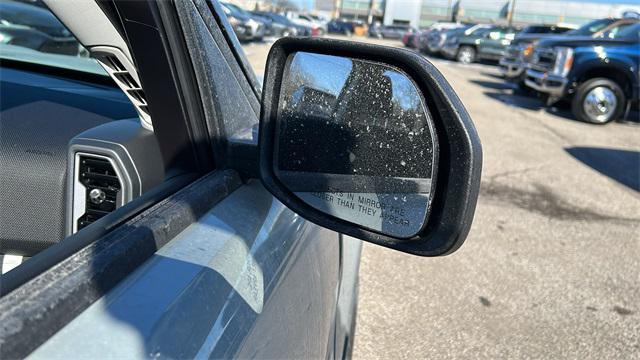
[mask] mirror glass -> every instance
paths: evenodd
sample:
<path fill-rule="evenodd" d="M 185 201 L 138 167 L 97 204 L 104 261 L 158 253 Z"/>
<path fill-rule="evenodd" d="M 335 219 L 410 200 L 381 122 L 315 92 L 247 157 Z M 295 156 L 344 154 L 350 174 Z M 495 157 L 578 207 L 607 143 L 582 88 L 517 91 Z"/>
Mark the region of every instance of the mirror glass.
<path fill-rule="evenodd" d="M 410 77 L 399 69 L 385 64 L 364 60 L 300 52 L 289 57 L 281 88 L 276 122 L 275 175 L 286 187 L 307 204 L 335 217 L 383 234 L 407 239 L 418 234 L 427 221 L 433 189 L 438 150 L 432 120 L 423 95 Z"/>

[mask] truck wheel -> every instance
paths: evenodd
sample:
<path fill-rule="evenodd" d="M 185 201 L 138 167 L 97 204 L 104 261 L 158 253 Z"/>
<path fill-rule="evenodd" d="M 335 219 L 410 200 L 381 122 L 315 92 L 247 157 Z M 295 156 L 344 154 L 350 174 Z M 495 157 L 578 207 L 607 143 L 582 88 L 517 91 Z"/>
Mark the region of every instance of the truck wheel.
<path fill-rule="evenodd" d="M 469 64 L 474 62 L 476 57 L 476 51 L 474 47 L 470 46 L 461 46 L 457 53 L 456 58 L 457 61 L 464 64 Z"/>
<path fill-rule="evenodd" d="M 572 112 L 579 120 L 595 124 L 605 124 L 620 117 L 625 108 L 626 100 L 624 93 L 618 84 L 611 80 L 604 78 L 595 78 L 587 81 L 580 85 L 572 100 Z"/>

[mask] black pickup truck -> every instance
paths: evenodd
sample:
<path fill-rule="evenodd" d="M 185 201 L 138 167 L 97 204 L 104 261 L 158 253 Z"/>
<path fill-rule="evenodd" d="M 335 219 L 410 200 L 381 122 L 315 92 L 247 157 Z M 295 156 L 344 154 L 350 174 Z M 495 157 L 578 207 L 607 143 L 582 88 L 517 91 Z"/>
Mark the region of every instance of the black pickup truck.
<path fill-rule="evenodd" d="M 640 85 L 638 67 L 640 60 L 640 23 L 636 23 L 619 30 L 616 34 L 607 34 L 604 38 L 582 37 L 561 37 L 542 41 L 538 43 L 531 58 L 527 63 L 525 85 L 539 92 L 548 95 L 547 103 L 551 104 L 563 99 L 571 100 L 572 111 L 579 120 L 597 124 L 603 124 L 623 116 L 638 99 Z"/>
<path fill-rule="evenodd" d="M 515 38 L 506 49 L 504 54 L 499 63 L 501 71 L 506 80 L 516 84 L 522 88 L 525 88 L 524 80 L 526 75 L 525 63 L 529 61 L 538 42 L 544 40 L 553 39 L 566 36 L 590 36 L 595 38 L 602 37 L 605 33 L 610 34 L 615 34 L 615 32 L 637 21 L 636 19 L 624 18 L 626 19 L 604 18 L 591 21 L 576 29 L 572 30 L 566 27 L 558 26 L 534 26 L 523 29 Z"/>

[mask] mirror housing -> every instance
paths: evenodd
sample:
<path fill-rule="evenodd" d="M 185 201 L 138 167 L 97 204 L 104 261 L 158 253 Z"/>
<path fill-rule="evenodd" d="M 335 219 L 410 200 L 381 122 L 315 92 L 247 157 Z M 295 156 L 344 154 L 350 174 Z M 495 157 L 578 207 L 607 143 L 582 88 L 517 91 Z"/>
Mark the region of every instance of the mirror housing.
<path fill-rule="evenodd" d="M 470 230 L 479 191 L 482 160 L 480 140 L 473 124 L 461 101 L 439 71 L 423 57 L 413 52 L 402 49 L 329 39 L 315 38 L 282 38 L 274 43 L 268 57 L 263 89 L 259 136 L 260 176 L 265 187 L 285 205 L 308 220 L 326 228 L 373 243 L 405 252 L 422 256 L 437 256 L 451 253 L 461 246 Z M 297 53 L 315 54 L 320 55 L 320 60 L 335 57 L 379 67 L 386 67 L 410 79 L 426 108 L 426 118 L 430 121 L 428 135 L 433 136 L 432 147 L 435 154 L 432 162 L 425 161 L 425 167 L 432 166 L 429 189 L 423 190 L 429 198 L 423 221 L 409 233 L 386 231 L 384 227 L 377 227 L 331 211 L 327 208 L 310 203 L 308 198 L 300 195 L 304 181 L 298 181 L 295 189 L 290 179 L 293 173 L 287 172 L 289 178 L 283 176 L 279 168 L 279 145 L 287 117 L 283 108 L 287 106 L 286 90 L 293 60 Z M 406 179 L 394 173 L 391 185 L 386 185 L 387 181 L 367 182 L 370 192 L 355 188 L 356 193 L 371 193 L 381 199 L 399 193 L 409 193 L 410 190 L 398 189 L 398 179 Z M 322 186 L 311 177 L 309 190 L 326 194 L 336 194 L 342 190 L 331 186 L 331 181 Z M 316 109 L 318 104 L 304 102 L 304 97 L 301 101 L 306 107 Z M 360 129 L 350 129 L 354 137 L 364 130 Z M 366 104 L 367 99 L 360 99 L 356 104 Z M 384 204 L 377 203 L 378 210 L 384 210 Z M 314 173 L 321 179 L 327 174 Z M 328 145 L 324 152 L 331 152 L 332 148 Z M 308 148 L 309 152 L 322 150 L 315 148 Z M 404 162 L 400 157 L 392 162 Z M 384 186 L 395 186 L 392 191 Z M 417 182 L 410 179 L 409 186 Z M 332 71 L 329 66 L 323 71 Z M 372 159 L 377 155 L 372 152 Z"/>

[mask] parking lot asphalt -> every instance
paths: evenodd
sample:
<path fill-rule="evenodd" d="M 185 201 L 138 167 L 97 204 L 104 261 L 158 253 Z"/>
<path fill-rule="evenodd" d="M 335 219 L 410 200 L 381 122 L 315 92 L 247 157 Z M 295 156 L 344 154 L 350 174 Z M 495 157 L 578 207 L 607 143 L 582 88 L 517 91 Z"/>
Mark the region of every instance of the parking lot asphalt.
<path fill-rule="evenodd" d="M 454 254 L 440 258 L 421 258 L 365 244 L 362 257 L 354 358 L 370 359 L 423 358 L 484 359 L 509 358 L 640 359 L 640 120 L 635 112 L 626 121 L 599 126 L 577 122 L 566 108 L 546 108 L 540 100 L 516 92 L 500 78 L 497 66 L 479 64 L 465 65 L 439 59 L 431 59 L 455 89 L 476 124 L 483 146 L 484 162 L 480 197 L 473 226 L 465 244 Z M 263 70 L 269 43 L 246 45 L 247 55 L 259 74 Z M 400 43 L 375 40 L 396 47 Z"/>

